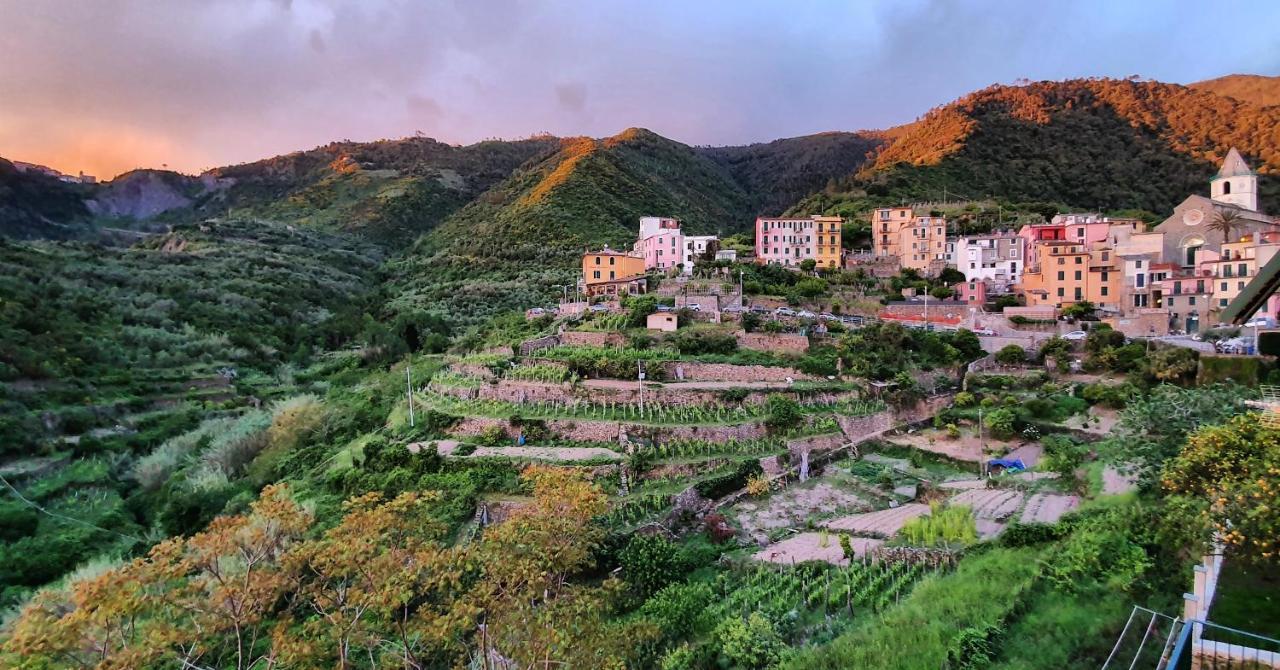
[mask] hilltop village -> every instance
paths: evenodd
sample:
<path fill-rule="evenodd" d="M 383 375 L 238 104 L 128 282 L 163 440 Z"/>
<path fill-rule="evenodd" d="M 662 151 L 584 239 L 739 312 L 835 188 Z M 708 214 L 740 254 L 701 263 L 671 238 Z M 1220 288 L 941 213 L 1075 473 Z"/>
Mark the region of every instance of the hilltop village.
<path fill-rule="evenodd" d="M 1094 317 L 1131 337 L 1194 335 L 1218 326 L 1218 317 L 1280 249 L 1280 229 L 1273 218 L 1259 210 L 1258 179 L 1237 150 L 1231 149 L 1208 187 L 1208 195 L 1190 194 L 1162 221 L 1152 226 L 1140 219 L 1086 212 L 1054 214 L 1051 218 L 988 233 L 958 234 L 938 203 L 875 208 L 869 219 L 871 250 L 847 250 L 842 243 L 843 218 L 830 216 L 756 218 L 753 247 L 726 245 L 715 235 L 685 235 L 677 218 L 643 217 L 633 250 L 603 249 L 585 252 L 577 293 L 589 299 L 645 293 L 649 277 L 673 277 L 683 285 L 697 271 L 734 275 L 728 268 L 736 263 L 778 266 L 817 277 L 840 268 L 861 278 L 925 280 L 923 285 L 904 288 L 880 310 L 861 315 L 950 330 L 963 326 L 983 334 L 1013 334 L 1014 324 L 1052 324 L 1063 314 Z M 697 311 L 737 313 L 752 308 L 740 293 L 727 301 L 722 298 L 698 297 Z M 1257 313 L 1255 323 L 1275 326 L 1280 300 L 1273 295 Z M 814 314 L 817 320 L 836 320 L 836 313 Z M 586 308 L 566 300 L 566 310 Z M 1001 313 L 1008 321 L 988 317 Z"/>

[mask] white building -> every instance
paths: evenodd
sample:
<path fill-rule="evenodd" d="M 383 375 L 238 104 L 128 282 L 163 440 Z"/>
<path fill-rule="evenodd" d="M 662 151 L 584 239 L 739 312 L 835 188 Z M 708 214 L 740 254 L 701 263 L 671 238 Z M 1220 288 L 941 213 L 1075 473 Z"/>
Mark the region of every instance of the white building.
<path fill-rule="evenodd" d="M 1013 233 L 998 233 L 996 234 L 967 236 L 956 240 L 954 256 L 957 269 L 964 273 L 967 281 L 984 281 L 997 290 L 1019 283 L 1022 274 L 1026 269 L 1025 238 Z"/>

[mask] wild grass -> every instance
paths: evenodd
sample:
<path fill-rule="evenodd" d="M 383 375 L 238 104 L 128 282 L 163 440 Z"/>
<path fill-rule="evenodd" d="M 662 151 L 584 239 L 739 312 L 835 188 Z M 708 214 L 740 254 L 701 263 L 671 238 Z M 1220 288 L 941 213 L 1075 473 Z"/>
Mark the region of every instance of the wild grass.
<path fill-rule="evenodd" d="M 964 505 L 946 506 L 934 501 L 930 506 L 930 514 L 911 519 L 901 529 L 900 536 L 903 541 L 911 546 L 932 547 L 951 547 L 967 545 L 977 541 L 976 523 L 970 507 Z"/>

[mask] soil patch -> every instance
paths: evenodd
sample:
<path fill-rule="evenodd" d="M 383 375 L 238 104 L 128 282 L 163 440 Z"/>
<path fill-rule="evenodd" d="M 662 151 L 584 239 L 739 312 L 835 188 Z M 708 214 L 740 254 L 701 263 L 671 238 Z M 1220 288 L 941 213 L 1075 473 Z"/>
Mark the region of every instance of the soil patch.
<path fill-rule="evenodd" d="M 789 565 L 805 561 L 820 560 L 839 566 L 848 566 L 849 562 L 844 556 L 840 543 L 840 535 L 835 533 L 808 532 L 802 533 L 762 549 L 752 557 L 757 560 Z M 870 551 L 884 544 L 884 540 L 856 537 L 849 537 L 849 543 L 856 556 L 864 556 Z"/>
<path fill-rule="evenodd" d="M 852 533 L 884 538 L 893 537 L 910 519 L 929 514 L 929 506 L 921 503 L 913 503 L 878 511 L 841 517 L 826 523 L 826 527 L 835 530 L 844 530 Z"/>
<path fill-rule="evenodd" d="M 733 508 L 738 525 L 756 542 L 762 544 L 768 541 L 769 531 L 806 525 L 814 517 L 867 509 L 871 506 L 856 493 L 839 488 L 833 482 L 820 481 L 811 485 L 796 485 L 774 494 L 763 500 L 742 502 Z"/>

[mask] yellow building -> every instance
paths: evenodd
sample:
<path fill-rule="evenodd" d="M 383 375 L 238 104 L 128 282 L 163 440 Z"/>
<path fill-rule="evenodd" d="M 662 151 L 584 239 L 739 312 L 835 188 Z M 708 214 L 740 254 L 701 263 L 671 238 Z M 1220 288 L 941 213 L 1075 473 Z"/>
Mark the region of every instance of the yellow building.
<path fill-rule="evenodd" d="M 842 218 L 835 216 L 814 216 L 815 230 L 814 257 L 818 268 L 836 268 L 841 266 L 842 239 Z"/>
<path fill-rule="evenodd" d="M 874 256 L 902 256 L 900 243 L 901 239 L 900 231 L 914 220 L 913 208 L 907 207 L 876 208 L 871 215 L 871 225 Z"/>
<path fill-rule="evenodd" d="M 644 258 L 639 255 L 622 252 L 606 248 L 600 251 L 586 252 L 582 258 L 582 278 L 583 290 L 588 296 L 642 293 L 646 283 Z"/>

